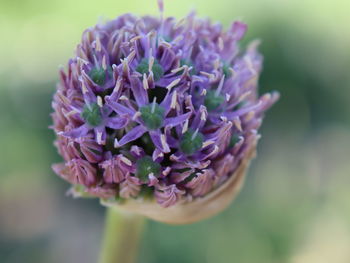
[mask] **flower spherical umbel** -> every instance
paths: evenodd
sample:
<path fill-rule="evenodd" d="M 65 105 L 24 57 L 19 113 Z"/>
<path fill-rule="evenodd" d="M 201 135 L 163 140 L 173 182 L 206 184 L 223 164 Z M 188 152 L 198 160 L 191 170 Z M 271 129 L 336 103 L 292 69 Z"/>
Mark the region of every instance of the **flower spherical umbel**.
<path fill-rule="evenodd" d="M 245 33 L 248 26 L 236 20 L 226 31 L 220 24 L 213 24 L 207 19 L 199 19 L 192 13 L 178 22 L 175 18 L 138 17 L 128 14 L 86 30 L 73 58 L 69 60 L 67 70 L 60 70 L 60 80 L 53 101 L 53 128 L 57 136 L 56 145 L 65 162 L 53 166 L 54 172 L 73 185 L 71 192 L 76 196 L 94 196 L 100 198 L 103 204 L 147 216 L 156 220 L 171 223 L 191 223 L 213 215 L 224 209 L 232 200 L 242 184 L 249 163 L 254 155 L 259 136 L 258 132 L 264 113 L 278 98 L 277 92 L 258 96 L 258 80 L 262 65 L 262 57 L 257 50 L 258 42 L 252 42 L 244 52 L 239 50 L 238 43 Z"/>

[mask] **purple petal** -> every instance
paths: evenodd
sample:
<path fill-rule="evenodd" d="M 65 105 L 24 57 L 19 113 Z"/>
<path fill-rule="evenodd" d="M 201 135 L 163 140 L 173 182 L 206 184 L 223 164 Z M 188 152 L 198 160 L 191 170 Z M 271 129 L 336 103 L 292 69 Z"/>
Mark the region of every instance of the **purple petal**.
<path fill-rule="evenodd" d="M 166 136 L 163 134 L 158 130 L 159 131 L 150 131 L 149 133 L 152 140 L 155 146 L 159 149 L 165 153 L 171 152 L 168 144 L 166 140 Z"/>
<path fill-rule="evenodd" d="M 213 170 L 214 169 L 208 169 L 203 171 L 203 173 L 197 173 L 195 178 L 194 178 L 189 182 L 185 186 L 191 189 L 191 191 L 192 195 L 196 197 L 198 196 L 202 196 L 206 194 L 212 189 L 214 182 L 214 178 L 215 174 Z"/>
<path fill-rule="evenodd" d="M 164 48 L 163 46 L 159 47 L 164 49 L 164 50 L 161 57 L 160 61 L 159 61 L 163 68 L 166 73 L 170 68 L 171 67 L 174 60 L 176 56 L 174 52 L 169 48 Z"/>
<path fill-rule="evenodd" d="M 83 137 L 87 135 L 89 131 L 89 129 L 86 124 L 83 124 L 83 125 L 77 128 L 75 128 L 69 131 L 65 132 L 60 132 L 59 135 L 63 135 L 62 136 L 75 139 Z"/>
<path fill-rule="evenodd" d="M 135 99 L 139 107 L 144 106 L 144 105 L 149 103 L 147 91 L 143 88 L 143 86 L 141 82 L 138 78 L 132 78 L 131 81 L 131 88 Z"/>
<path fill-rule="evenodd" d="M 111 117 L 109 118 L 108 118 L 105 125 L 110 128 L 115 129 L 121 129 L 125 127 L 128 123 L 128 119 L 127 118 Z"/>
<path fill-rule="evenodd" d="M 97 163 L 101 161 L 102 160 L 102 156 L 103 150 L 101 145 L 98 145 L 95 141 L 95 140 L 89 138 L 85 138 L 78 141 L 78 142 L 80 145 L 80 149 L 82 153 L 87 160 L 92 163 Z"/>
<path fill-rule="evenodd" d="M 175 204 L 181 197 L 181 196 L 185 194 L 185 191 L 179 190 L 174 183 L 172 185 L 161 187 L 160 185 L 158 188 L 155 192 L 155 196 L 159 204 L 164 207 L 168 207 Z"/>
<path fill-rule="evenodd" d="M 137 177 L 134 177 L 127 175 L 125 181 L 123 181 L 120 185 L 120 191 L 119 193 L 121 197 L 125 198 L 136 197 L 139 193 L 141 189 L 140 184 L 141 184 Z"/>
<path fill-rule="evenodd" d="M 191 128 L 195 130 L 197 129 L 201 129 L 204 125 L 206 122 L 208 114 L 207 110 L 205 106 L 201 105 L 199 109 L 196 113 L 195 117 L 192 123 Z"/>
<path fill-rule="evenodd" d="M 127 115 L 132 116 L 134 115 L 136 111 L 135 110 L 125 106 L 121 104 L 116 102 L 113 102 L 109 99 L 111 98 L 106 97 L 106 102 L 108 106 L 114 110 L 117 114 L 122 115 Z"/>
<path fill-rule="evenodd" d="M 120 146 L 124 145 L 141 137 L 147 130 L 144 126 L 140 125 L 138 125 L 124 135 L 124 136 L 120 141 L 116 141 L 116 146 L 120 147 Z"/>
<path fill-rule="evenodd" d="M 238 41 L 239 40 L 242 38 L 247 30 L 247 24 L 243 23 L 239 21 L 235 21 L 237 22 L 234 22 L 231 28 L 231 32 L 234 39 Z"/>
<path fill-rule="evenodd" d="M 236 117 L 238 117 L 250 112 L 253 111 L 257 110 L 260 106 L 261 108 L 262 102 L 260 101 L 254 105 L 245 107 L 233 112 L 225 112 L 223 115 L 227 117 L 229 120 L 233 120 Z"/>
<path fill-rule="evenodd" d="M 174 127 L 178 125 L 182 124 L 190 117 L 192 113 L 190 112 L 188 112 L 188 113 L 180 115 L 176 117 L 166 118 L 164 121 L 164 126 L 169 126 Z"/>

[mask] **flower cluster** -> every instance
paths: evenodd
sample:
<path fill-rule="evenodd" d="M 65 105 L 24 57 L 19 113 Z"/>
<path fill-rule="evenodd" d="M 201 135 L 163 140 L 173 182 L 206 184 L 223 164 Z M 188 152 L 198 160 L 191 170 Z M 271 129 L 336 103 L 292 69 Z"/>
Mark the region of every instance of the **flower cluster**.
<path fill-rule="evenodd" d="M 60 70 L 60 80 L 53 101 L 53 128 L 57 136 L 56 145 L 65 162 L 53 166 L 54 172 L 75 186 L 74 191 L 106 199 L 155 198 L 162 207 L 169 207 L 182 199 L 191 200 L 205 195 L 226 181 L 236 169 L 245 153 L 259 136 L 257 131 L 262 122 L 263 114 L 278 98 L 277 92 L 259 97 L 257 92 L 258 80 L 262 65 L 262 57 L 257 50 L 257 42 L 253 42 L 244 52 L 239 52 L 238 43 L 245 33 L 248 26 L 241 22 L 234 22 L 228 30 L 224 30 L 220 24 L 213 24 L 208 20 L 199 19 L 192 13 L 178 22 L 173 18 L 138 17 L 128 14 L 86 30 L 76 51 L 76 56 L 69 61 L 67 70 Z"/>

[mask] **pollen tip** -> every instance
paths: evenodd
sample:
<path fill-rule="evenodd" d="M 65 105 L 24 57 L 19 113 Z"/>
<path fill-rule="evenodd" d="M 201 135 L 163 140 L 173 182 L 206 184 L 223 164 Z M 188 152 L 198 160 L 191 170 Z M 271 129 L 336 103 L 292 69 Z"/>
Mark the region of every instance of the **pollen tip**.
<path fill-rule="evenodd" d="M 114 141 L 114 148 L 119 148 L 120 146 L 119 142 L 117 138 L 115 138 Z"/>

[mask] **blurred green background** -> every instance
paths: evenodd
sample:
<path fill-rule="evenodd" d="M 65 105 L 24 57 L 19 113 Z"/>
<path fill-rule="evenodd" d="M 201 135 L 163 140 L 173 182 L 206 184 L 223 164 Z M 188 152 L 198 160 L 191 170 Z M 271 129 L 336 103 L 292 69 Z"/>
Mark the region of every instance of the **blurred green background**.
<path fill-rule="evenodd" d="M 202 263 L 206 262 L 271 263 L 279 262 L 296 263 L 350 263 L 350 94 L 350 33 L 350 2 L 346 0 L 321 1 L 265 0 L 165 0 L 166 14 L 180 18 L 194 8 L 201 17 L 208 16 L 227 25 L 234 19 L 242 19 L 249 24 L 249 32 L 245 39 L 245 43 L 257 37 L 263 40 L 261 49 L 265 57 L 265 66 L 261 81 L 261 91 L 280 90 L 282 98 L 269 112 L 261 132 L 263 136 L 259 146 L 258 155 L 251 168 L 243 191 L 229 209 L 214 218 L 190 226 L 169 226 L 153 222 L 148 222 L 138 262 L 143 263 Z M 52 144 L 54 133 L 46 128 L 50 125 L 51 99 L 58 77 L 58 66 L 65 63 L 71 57 L 84 29 L 94 24 L 100 19 L 113 18 L 125 12 L 140 14 L 157 14 L 156 0 L 138 0 L 120 1 L 102 0 L 91 2 L 80 0 L 0 0 L 0 245 L 0 263 L 22 262 L 31 263 L 64 262 L 85 263 L 96 262 L 102 233 L 104 210 L 96 200 L 74 200 L 64 194 L 69 185 L 54 175 L 50 168 L 51 163 L 61 161 Z"/>

